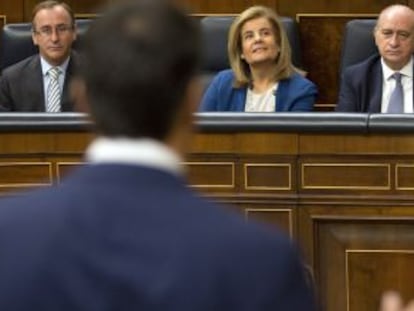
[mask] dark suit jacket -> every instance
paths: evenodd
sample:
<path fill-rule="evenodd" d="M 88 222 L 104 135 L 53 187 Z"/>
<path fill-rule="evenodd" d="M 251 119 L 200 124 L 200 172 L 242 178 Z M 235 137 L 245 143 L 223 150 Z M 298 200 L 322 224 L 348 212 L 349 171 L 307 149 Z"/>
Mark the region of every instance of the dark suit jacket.
<path fill-rule="evenodd" d="M 0 111 L 42 112 L 45 112 L 45 100 L 42 74 L 40 56 L 37 54 L 21 61 L 5 69 L 0 78 Z M 69 81 L 78 63 L 78 55 L 73 51 L 67 68 L 63 90 L 61 105 L 63 111 L 73 111 L 73 105 L 69 99 L 68 88 Z"/>
<path fill-rule="evenodd" d="M 313 300 L 296 253 L 289 240 L 280 233 L 247 223 L 243 219 L 196 196 L 180 178 L 159 170 L 129 165 L 100 164 L 84 166 L 57 189 L 48 189 L 20 197 L 0 201 L 0 310 L 78 310 L 114 310 L 239 311 L 281 310 L 298 311 L 314 310 Z"/>
<path fill-rule="evenodd" d="M 336 111 L 343 112 L 357 112 L 380 113 L 381 109 L 382 94 L 383 76 L 381 62 L 381 57 L 377 54 L 360 63 L 351 66 L 345 69 L 342 79 L 341 84 L 338 103 L 337 102 Z"/>

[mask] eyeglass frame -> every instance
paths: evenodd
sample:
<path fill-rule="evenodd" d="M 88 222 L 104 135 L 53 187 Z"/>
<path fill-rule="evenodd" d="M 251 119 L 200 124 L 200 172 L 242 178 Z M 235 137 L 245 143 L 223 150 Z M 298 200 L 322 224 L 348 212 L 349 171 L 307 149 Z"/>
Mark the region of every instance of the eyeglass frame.
<path fill-rule="evenodd" d="M 57 33 L 55 34 L 61 35 L 69 31 L 73 31 L 75 29 L 75 25 L 74 24 L 70 25 L 66 24 L 60 24 L 55 27 L 48 26 L 44 26 L 37 30 L 33 28 L 32 31 L 34 33 L 40 36 L 44 37 L 48 37 L 52 36 L 54 31 Z"/>

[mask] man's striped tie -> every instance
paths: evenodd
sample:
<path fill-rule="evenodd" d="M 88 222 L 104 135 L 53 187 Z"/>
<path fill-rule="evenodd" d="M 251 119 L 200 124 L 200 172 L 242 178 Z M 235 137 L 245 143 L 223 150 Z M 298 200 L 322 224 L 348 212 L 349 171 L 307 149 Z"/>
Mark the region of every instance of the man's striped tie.
<path fill-rule="evenodd" d="M 61 97 L 59 84 L 58 79 L 60 72 L 59 68 L 57 67 L 53 67 L 48 71 L 49 77 L 49 82 L 47 96 L 47 112 L 60 112 L 60 103 Z"/>

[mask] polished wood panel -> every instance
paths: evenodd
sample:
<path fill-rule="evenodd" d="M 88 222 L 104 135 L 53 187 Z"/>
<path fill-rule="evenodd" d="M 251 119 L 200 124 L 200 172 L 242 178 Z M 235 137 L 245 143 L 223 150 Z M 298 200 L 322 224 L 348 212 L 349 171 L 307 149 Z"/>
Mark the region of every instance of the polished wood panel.
<path fill-rule="evenodd" d="M 53 181 L 52 172 L 52 167 L 51 163 L 45 162 L 40 159 L 37 162 L 36 159 L 26 159 L 26 161 L 16 161 L 16 162 L 8 160 L 4 161 L 0 161 L 0 190 L 4 191 L 10 188 L 23 188 L 52 185 Z"/>
<path fill-rule="evenodd" d="M 404 218 L 387 215 L 381 215 L 381 209 L 376 210 L 378 214 L 374 216 L 373 209 L 368 216 L 367 211 L 356 207 L 352 209 L 352 217 L 344 217 L 342 208 L 336 207 L 336 212 L 329 211 L 330 215 L 313 214 L 312 219 L 315 237 L 314 254 L 317 278 L 322 298 L 323 306 L 326 310 L 353 311 L 374 309 L 379 296 L 382 291 L 389 289 L 400 289 L 411 295 L 413 291 L 412 278 L 414 271 L 410 268 L 414 262 L 414 230 L 413 205 L 411 205 Z M 321 212 L 320 208 L 313 210 L 310 206 L 310 213 Z"/>
<path fill-rule="evenodd" d="M 204 152 L 206 148 L 220 154 L 234 152 L 252 155 L 257 154 L 261 155 L 266 154 L 272 155 L 277 154 L 297 154 L 298 150 L 298 135 L 286 133 L 281 134 L 277 133 L 257 133 L 241 132 L 239 133 L 221 133 L 217 136 L 206 133 L 199 133 L 194 139 L 191 150 L 191 154 L 196 154 L 199 152 Z M 252 144 L 254 141 L 255 148 L 252 148 Z"/>
<path fill-rule="evenodd" d="M 1 1 L 0 2 L 0 15 L 2 15 L 6 18 L 8 23 L 10 23 L 19 22 L 23 20 L 23 4 L 21 0 L 14 1 L 12 0 L 3 0 Z"/>
<path fill-rule="evenodd" d="M 2 27 L 7 23 L 7 19 L 6 15 L 0 15 L 0 27 Z"/>
<path fill-rule="evenodd" d="M 409 1 L 404 0 L 400 1 L 388 0 L 368 0 L 362 1 L 358 0 L 338 1 L 332 1 L 320 0 L 310 1 L 302 0 L 300 1 L 278 0 L 278 10 L 284 15 L 288 15 L 293 16 L 297 13 L 308 13 L 312 14 L 316 13 L 331 14 L 329 13 L 350 14 L 375 14 L 381 11 L 385 6 L 397 3 L 407 4 Z"/>
<path fill-rule="evenodd" d="M 247 0 L 243 1 L 233 0 L 223 0 L 219 1 L 213 0 L 200 0 L 196 1 L 190 0 L 182 0 L 178 1 L 184 4 L 194 13 L 208 14 L 215 13 L 239 13 L 250 6 L 259 4 L 271 7 L 277 9 L 277 0 Z"/>
<path fill-rule="evenodd" d="M 412 155 L 414 152 L 414 142 L 411 134 L 401 133 L 398 135 L 392 135 L 384 139 L 384 135 L 371 134 L 369 135 L 355 135 L 351 133 L 347 135 L 337 134 L 316 135 L 307 133 L 305 133 L 299 137 L 300 142 L 301 153 L 314 156 L 325 153 L 330 154 L 366 155 L 373 154 L 377 151 L 377 154 L 388 155 L 392 155 L 396 154 L 400 155 Z"/>
<path fill-rule="evenodd" d="M 414 269 L 412 269 L 414 262 L 414 250 L 412 244 L 409 249 L 351 250 L 346 251 L 346 264 L 348 311 L 369 310 L 378 303 L 378 298 L 382 292 L 392 289 L 400 291 L 402 295 L 406 300 L 411 299 L 414 291 Z M 387 286 L 382 285 L 387 283 Z"/>
<path fill-rule="evenodd" d="M 412 272 L 402 273 L 402 269 L 408 269 L 413 265 L 414 235 L 414 179 L 414 134 L 407 133 L 367 134 L 362 133 L 302 132 L 273 132 L 265 130 L 252 132 L 246 131 L 199 132 L 195 135 L 191 151 L 184 162 L 192 188 L 206 196 L 231 205 L 231 209 L 239 212 L 249 221 L 260 221 L 285 232 L 299 243 L 307 264 L 315 277 L 315 282 L 320 300 L 327 311 L 347 311 L 366 310 L 375 304 L 380 292 L 390 287 L 401 289 L 407 296 L 413 289 L 411 284 Z M 56 132 L 31 130 L 29 131 L 0 131 L 0 191 L 4 194 L 36 185 L 44 186 L 58 183 L 75 168 L 84 164 L 82 154 L 93 135 L 85 131 L 61 131 Z"/>
<path fill-rule="evenodd" d="M 398 190 L 414 190 L 414 163 L 408 163 L 406 164 L 397 164 L 395 170 L 395 188 Z"/>
<path fill-rule="evenodd" d="M 302 180 L 302 189 L 323 189 L 327 190 L 340 189 L 389 190 L 391 189 L 391 171 L 390 164 L 386 163 L 358 163 L 346 162 L 328 163 L 303 163 L 301 172 Z"/>
<path fill-rule="evenodd" d="M 272 163 L 244 163 L 244 178 L 245 182 L 244 189 L 247 190 L 273 191 L 278 190 L 285 190 L 287 191 L 292 190 L 292 168 L 290 163 L 274 163 L 272 160 Z"/>
<path fill-rule="evenodd" d="M 188 162 L 184 163 L 187 169 L 189 182 L 192 187 L 199 188 L 219 188 L 234 191 L 235 187 L 235 162 L 216 162 L 206 161 L 204 162 Z"/>
<path fill-rule="evenodd" d="M 294 227 L 295 209 L 287 207 L 288 208 L 276 208 L 270 204 L 267 208 L 264 206 L 256 207 L 258 206 L 251 205 L 253 207 L 248 207 L 249 205 L 242 205 L 245 215 L 246 219 L 261 222 L 268 225 L 273 227 L 278 230 L 282 230 L 286 233 L 292 238 L 294 238 Z"/>
<path fill-rule="evenodd" d="M 28 154 L 36 155 L 43 154 L 53 154 L 51 155 L 60 154 L 67 154 L 69 157 L 74 155 L 77 157 L 81 155 L 93 135 L 89 133 L 72 133 L 68 132 L 46 133 L 44 132 L 27 134 L 6 132 L 0 134 L 2 138 L 0 141 L 0 154 L 9 155 L 17 154 L 21 156 Z"/>
<path fill-rule="evenodd" d="M 86 1 L 72 0 L 65 0 L 66 3 L 72 8 L 75 13 L 80 14 L 87 14 L 96 13 L 100 11 L 102 6 L 106 4 L 112 2 L 105 0 L 90 0 Z M 32 10 L 35 5 L 42 1 L 36 0 L 21 0 L 23 3 L 23 21 L 31 21 Z"/>

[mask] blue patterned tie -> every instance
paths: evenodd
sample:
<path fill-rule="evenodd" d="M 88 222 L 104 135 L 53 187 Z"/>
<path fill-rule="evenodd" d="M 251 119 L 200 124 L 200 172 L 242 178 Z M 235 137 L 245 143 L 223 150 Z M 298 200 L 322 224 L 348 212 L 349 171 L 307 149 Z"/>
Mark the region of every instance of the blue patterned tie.
<path fill-rule="evenodd" d="M 47 112 L 60 112 L 60 103 L 61 97 L 59 84 L 58 79 L 60 72 L 59 68 L 55 67 L 53 67 L 48 71 L 49 77 L 49 83 L 47 93 Z"/>
<path fill-rule="evenodd" d="M 396 82 L 395 88 L 391 94 L 388 108 L 387 113 L 394 113 L 392 114 L 404 113 L 404 98 L 403 87 L 401 81 L 402 76 L 401 73 L 397 72 L 392 75 Z"/>

